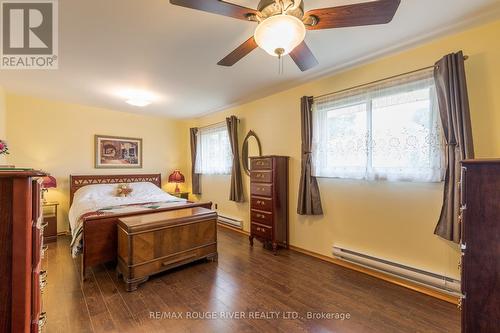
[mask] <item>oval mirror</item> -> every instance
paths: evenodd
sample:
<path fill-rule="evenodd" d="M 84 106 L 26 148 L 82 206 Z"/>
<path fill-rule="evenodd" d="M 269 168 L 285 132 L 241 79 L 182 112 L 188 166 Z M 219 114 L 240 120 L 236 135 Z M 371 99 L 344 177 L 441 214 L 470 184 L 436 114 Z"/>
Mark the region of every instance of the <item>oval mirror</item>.
<path fill-rule="evenodd" d="M 242 152 L 242 160 L 243 168 L 246 174 L 250 176 L 250 157 L 258 157 L 262 156 L 262 150 L 260 141 L 256 134 L 251 129 L 246 136 L 243 143 Z"/>

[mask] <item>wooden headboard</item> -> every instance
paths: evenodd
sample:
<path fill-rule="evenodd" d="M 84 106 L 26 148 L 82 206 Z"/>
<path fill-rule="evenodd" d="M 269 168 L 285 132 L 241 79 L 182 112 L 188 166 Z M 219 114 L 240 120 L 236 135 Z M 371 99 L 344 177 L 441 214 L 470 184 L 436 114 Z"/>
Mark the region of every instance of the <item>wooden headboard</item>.
<path fill-rule="evenodd" d="M 99 184 L 116 184 L 123 183 L 146 182 L 150 182 L 161 188 L 161 174 L 136 174 L 134 175 L 70 175 L 70 204 L 72 204 L 73 198 L 76 191 L 81 188 L 85 186 Z"/>

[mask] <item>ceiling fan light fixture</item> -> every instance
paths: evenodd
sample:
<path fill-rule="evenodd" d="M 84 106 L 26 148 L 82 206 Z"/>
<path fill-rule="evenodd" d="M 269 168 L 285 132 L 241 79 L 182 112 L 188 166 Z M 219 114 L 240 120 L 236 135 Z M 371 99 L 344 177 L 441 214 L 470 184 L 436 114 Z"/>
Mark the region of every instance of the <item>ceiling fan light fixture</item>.
<path fill-rule="evenodd" d="M 271 55 L 277 57 L 287 55 L 304 40 L 306 34 L 306 30 L 305 26 L 301 20 L 294 16 L 283 14 L 271 16 L 260 23 L 256 28 L 254 36 L 257 45 Z"/>

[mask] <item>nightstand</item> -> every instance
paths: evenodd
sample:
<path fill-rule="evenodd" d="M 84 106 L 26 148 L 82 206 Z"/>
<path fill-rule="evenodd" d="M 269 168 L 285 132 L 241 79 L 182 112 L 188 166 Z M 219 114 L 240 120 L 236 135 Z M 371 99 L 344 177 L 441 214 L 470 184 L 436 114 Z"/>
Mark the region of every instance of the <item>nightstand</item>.
<path fill-rule="evenodd" d="M 44 222 L 48 224 L 43 231 L 44 243 L 48 243 L 57 241 L 57 220 L 58 208 L 59 202 L 46 202 L 42 204 L 43 208 L 43 216 Z"/>
<path fill-rule="evenodd" d="M 189 198 L 189 196 L 190 192 L 167 192 L 171 195 L 176 197 L 181 198 L 188 200 Z"/>

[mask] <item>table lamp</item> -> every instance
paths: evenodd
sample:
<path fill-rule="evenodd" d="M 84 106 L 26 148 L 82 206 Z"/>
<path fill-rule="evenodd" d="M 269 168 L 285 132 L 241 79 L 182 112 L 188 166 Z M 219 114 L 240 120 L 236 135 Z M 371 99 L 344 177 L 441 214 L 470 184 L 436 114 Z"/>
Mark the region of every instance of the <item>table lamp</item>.
<path fill-rule="evenodd" d="M 174 170 L 174 172 L 173 173 L 169 175 L 168 180 L 169 183 L 176 183 L 175 193 L 180 193 L 180 190 L 178 186 L 179 183 L 183 183 L 185 182 L 185 178 L 183 174 L 178 170 Z"/>
<path fill-rule="evenodd" d="M 42 194 L 43 202 L 46 203 L 45 192 L 48 192 L 48 189 L 51 188 L 56 188 L 57 186 L 57 182 L 55 178 L 51 176 L 47 176 L 43 178 L 43 180 L 42 187 L 43 185 Z"/>

